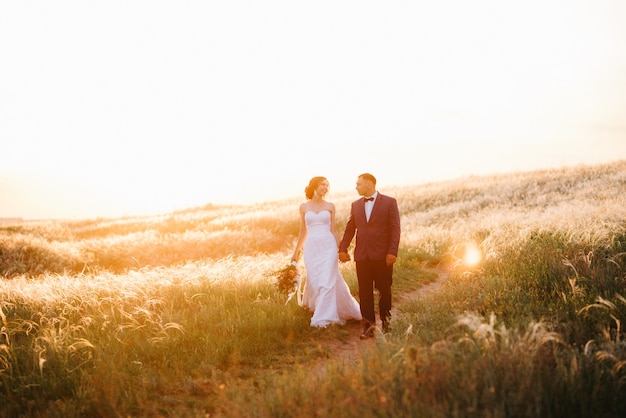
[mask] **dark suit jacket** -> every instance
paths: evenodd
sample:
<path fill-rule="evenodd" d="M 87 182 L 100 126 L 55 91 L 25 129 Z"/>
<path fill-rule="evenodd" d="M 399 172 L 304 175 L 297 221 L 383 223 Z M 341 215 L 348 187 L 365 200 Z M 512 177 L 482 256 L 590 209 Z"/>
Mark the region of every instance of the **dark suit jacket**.
<path fill-rule="evenodd" d="M 397 257 L 401 231 L 399 211 L 396 199 L 382 194 L 378 193 L 372 211 L 369 222 L 366 220 L 365 205 L 363 198 L 353 202 L 342 240 L 339 246 L 339 252 L 346 252 L 356 232 L 356 242 L 354 256 L 354 261 L 371 260 L 385 260 L 388 253 Z"/>

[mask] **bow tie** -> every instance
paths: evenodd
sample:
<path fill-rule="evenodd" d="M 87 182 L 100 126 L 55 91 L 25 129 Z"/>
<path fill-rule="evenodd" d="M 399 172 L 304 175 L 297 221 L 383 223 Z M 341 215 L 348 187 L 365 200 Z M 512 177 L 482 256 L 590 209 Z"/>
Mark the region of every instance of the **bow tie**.
<path fill-rule="evenodd" d="M 364 202 L 367 202 L 372 201 L 375 199 L 372 197 L 368 197 L 370 198 L 364 198 Z"/>

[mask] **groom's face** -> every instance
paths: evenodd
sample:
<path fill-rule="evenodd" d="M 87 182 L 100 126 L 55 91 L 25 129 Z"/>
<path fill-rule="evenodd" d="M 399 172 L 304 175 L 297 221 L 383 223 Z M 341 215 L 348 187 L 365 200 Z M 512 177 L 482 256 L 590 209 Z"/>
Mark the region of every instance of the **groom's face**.
<path fill-rule="evenodd" d="M 360 177 L 357 180 L 356 185 L 356 189 L 359 195 L 362 196 L 370 196 L 375 193 L 375 188 L 373 183 L 369 180 L 364 179 Z"/>

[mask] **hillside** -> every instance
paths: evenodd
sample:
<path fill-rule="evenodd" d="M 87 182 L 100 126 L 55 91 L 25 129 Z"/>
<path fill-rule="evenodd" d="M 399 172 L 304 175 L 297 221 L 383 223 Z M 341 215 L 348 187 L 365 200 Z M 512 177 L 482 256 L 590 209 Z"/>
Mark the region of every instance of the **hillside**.
<path fill-rule="evenodd" d="M 118 272 L 150 266 L 167 266 L 205 258 L 216 259 L 232 256 L 251 256 L 256 254 L 289 251 L 298 232 L 297 206 L 302 202 L 294 199 L 247 206 L 206 206 L 159 216 L 89 220 L 74 222 L 43 222 L 0 228 L 0 274 L 8 278 L 22 274 L 33 276 L 41 274 L 108 270 Z M 381 191 L 397 197 L 401 211 L 403 231 L 402 246 L 439 260 L 468 241 L 481 243 L 489 255 L 493 249 L 491 243 L 508 238 L 511 228 L 523 233 L 544 228 L 591 233 L 587 228 L 589 218 L 604 218 L 604 226 L 593 224 L 593 228 L 611 227 L 624 219 L 624 190 L 626 183 L 626 161 L 604 165 L 462 178 L 457 180 L 399 187 Z M 345 223 L 349 209 L 349 203 L 357 197 L 355 193 L 330 197 L 337 205 L 339 228 Z"/>
<path fill-rule="evenodd" d="M 318 330 L 309 327 L 311 313 L 289 301 L 276 285 L 274 273 L 287 264 L 298 232 L 297 199 L 246 206 L 207 206 L 158 216 L 61 222 L 36 222 L 0 227 L 0 405 L 0 417 L 132 416 L 317 417 L 373 417 L 386 410 L 390 416 L 609 417 L 626 415 L 626 335 L 621 324 L 626 323 L 626 161 L 603 165 L 485 176 L 380 190 L 398 198 L 403 232 L 399 257 L 394 269 L 394 314 L 392 331 L 363 346 L 354 338 L 358 323 Z M 341 231 L 355 193 L 334 196 Z M 341 273 L 355 295 L 356 281 L 353 263 L 341 264 Z M 428 292 L 419 292 L 444 271 L 447 279 Z"/>

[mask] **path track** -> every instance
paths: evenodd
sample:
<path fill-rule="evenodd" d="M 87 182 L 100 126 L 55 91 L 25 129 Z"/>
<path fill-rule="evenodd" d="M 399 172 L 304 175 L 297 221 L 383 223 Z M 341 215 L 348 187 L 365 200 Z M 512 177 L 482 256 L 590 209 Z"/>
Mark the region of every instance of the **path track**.
<path fill-rule="evenodd" d="M 359 349 L 363 348 L 375 343 L 376 339 L 380 336 L 380 330 L 377 330 L 377 336 L 368 340 L 360 340 L 361 324 L 353 321 L 346 325 L 349 335 L 344 339 L 329 338 L 323 342 L 324 346 L 330 353 L 329 358 L 337 359 L 342 357 L 347 360 L 355 357 Z M 439 268 L 435 269 L 425 269 L 437 274 L 437 279 L 434 281 L 400 297 L 400 300 L 396 301 L 392 310 L 392 317 L 397 317 L 397 313 L 396 306 L 400 305 L 404 302 L 414 300 L 422 297 L 430 293 L 436 292 L 448 278 L 448 273 L 442 269 Z"/>

